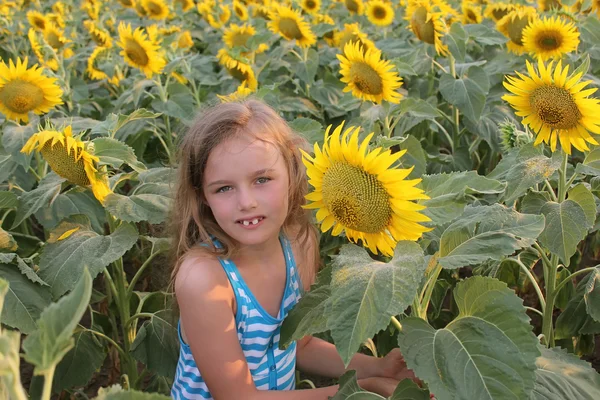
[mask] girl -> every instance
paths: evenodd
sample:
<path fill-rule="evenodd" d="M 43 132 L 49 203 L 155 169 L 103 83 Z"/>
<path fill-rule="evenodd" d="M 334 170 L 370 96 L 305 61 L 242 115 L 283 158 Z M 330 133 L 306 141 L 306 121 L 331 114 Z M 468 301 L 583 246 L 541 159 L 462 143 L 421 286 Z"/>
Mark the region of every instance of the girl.
<path fill-rule="evenodd" d="M 346 370 L 333 344 L 313 337 L 306 337 L 284 350 L 279 349 L 280 327 L 287 314 L 313 282 L 318 264 L 317 231 L 309 222 L 309 214 L 301 207 L 308 187 L 299 148 L 307 145 L 306 141 L 292 132 L 283 119 L 267 105 L 253 99 L 240 103 L 225 103 L 208 110 L 190 129 L 181 146 L 177 188 L 174 206 L 175 265 L 172 276 L 180 314 L 179 332 L 181 345 L 179 360 L 171 394 L 176 399 L 219 399 L 269 400 L 326 399 L 337 392 L 337 386 L 294 391 L 296 366 L 304 372 L 338 378 Z M 388 397 L 400 379 L 411 376 L 397 349 L 382 359 L 357 354 L 347 368 L 356 370 L 360 386 Z"/>

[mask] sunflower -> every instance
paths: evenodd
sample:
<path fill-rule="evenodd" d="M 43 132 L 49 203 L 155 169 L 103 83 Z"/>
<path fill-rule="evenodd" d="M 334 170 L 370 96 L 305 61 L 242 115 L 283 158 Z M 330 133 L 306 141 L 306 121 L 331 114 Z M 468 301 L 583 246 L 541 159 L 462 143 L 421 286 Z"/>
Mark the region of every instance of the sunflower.
<path fill-rule="evenodd" d="M 397 72 L 393 71 L 394 66 L 388 61 L 381 60 L 381 52 L 376 49 L 370 49 L 365 52 L 361 48 L 360 44 L 355 42 L 349 42 L 344 49 L 344 55 L 336 55 L 340 62 L 340 72 L 342 76 L 341 81 L 348 85 L 344 88 L 344 92 L 351 91 L 354 96 L 360 99 L 379 103 L 384 100 L 394 103 L 399 103 L 401 96 L 396 90 L 402 85 L 402 81 Z"/>
<path fill-rule="evenodd" d="M 27 12 L 27 18 L 29 22 L 32 27 L 33 28 L 41 32 L 49 21 L 48 20 L 43 14 L 37 11 L 32 10 Z"/>
<path fill-rule="evenodd" d="M 351 14 L 362 15 L 364 11 L 365 6 L 362 0 L 342 0 L 342 1 L 346 8 Z"/>
<path fill-rule="evenodd" d="M 50 69 L 54 71 L 58 71 L 58 61 L 52 53 L 46 58 L 44 54 L 45 49 L 38 37 L 43 35 L 37 32 L 31 27 L 28 32 L 28 36 L 32 50 L 35 55 L 38 59 L 41 65 Z"/>
<path fill-rule="evenodd" d="M 173 5 L 174 3 L 174 7 L 176 10 L 179 6 L 183 12 L 186 12 L 194 8 L 194 0 L 174 0 Z"/>
<path fill-rule="evenodd" d="M 597 17 L 600 18 L 600 0 L 592 0 L 592 3 L 591 10 L 596 12 Z"/>
<path fill-rule="evenodd" d="M 312 32 L 308 23 L 303 18 L 298 11 L 294 10 L 290 7 L 280 6 L 275 6 L 272 13 L 271 20 L 268 24 L 269 29 L 274 33 L 279 34 L 287 40 L 296 40 L 296 43 L 301 47 L 309 47 L 316 43 L 316 37 Z"/>
<path fill-rule="evenodd" d="M 527 61 L 529 77 L 517 72 L 518 78 L 507 76 L 503 86 L 512 93 L 502 97 L 516 110 L 515 114 L 523 118 L 523 124 L 529 126 L 537 135 L 534 145 L 544 142 L 549 143 L 553 152 L 557 148 L 557 139 L 566 153 L 571 154 L 571 146 L 581 151 L 589 150 L 587 143 L 596 145 L 599 143 L 588 133 L 600 134 L 600 100 L 587 97 L 594 93 L 596 89 L 583 89 L 593 81 L 580 82 L 583 72 L 568 75 L 569 65 L 563 67 L 560 60 L 553 71 L 553 62 L 546 64 L 539 58 L 537 73 L 531 63 Z"/>
<path fill-rule="evenodd" d="M 234 0 L 232 4 L 233 10 L 237 16 L 241 21 L 247 21 L 249 17 L 248 11 L 245 5 L 239 1 L 235 0 Z"/>
<path fill-rule="evenodd" d="M 236 91 L 228 95 L 216 95 L 221 101 L 223 103 L 238 101 L 243 99 L 253 93 L 253 90 L 247 87 L 247 81 L 243 81 L 238 87 Z"/>
<path fill-rule="evenodd" d="M 572 51 L 576 51 L 579 44 L 579 33 L 573 23 L 564 21 L 558 17 L 553 18 L 545 18 L 534 21 L 527 26 L 523 31 L 522 36 L 523 45 L 526 51 L 530 52 L 541 58 L 545 61 L 551 58 L 559 58 L 563 55 Z"/>
<path fill-rule="evenodd" d="M 359 127 L 348 127 L 342 134 L 343 122 L 328 136 L 332 126 L 327 127 L 323 149 L 314 144 L 314 158 L 302 151 L 309 182 L 315 189 L 305 197 L 310 203 L 302 207 L 309 209 L 317 209 L 316 218 L 321 225 L 321 231 L 326 232 L 332 228 L 332 235 L 337 236 L 344 231 L 348 239 L 356 243 L 360 240 L 373 252 L 391 256 L 397 242 L 401 240 L 418 240 L 424 232 L 431 230 L 418 223 L 430 221 L 428 217 L 419 213 L 426 207 L 413 201 L 430 198 L 420 189 L 415 187 L 422 179 L 405 180 L 413 169 L 390 168 L 407 150 L 392 154 L 390 150 L 378 148 L 368 152 L 368 144 L 374 134 L 370 133 L 359 146 Z"/>
<path fill-rule="evenodd" d="M 366 15 L 369 21 L 375 25 L 384 27 L 392 24 L 395 16 L 394 10 L 390 4 L 382 0 L 371 0 L 367 3 L 366 10 Z"/>
<path fill-rule="evenodd" d="M 194 44 L 190 31 L 185 30 L 187 31 L 182 32 L 178 37 L 177 42 L 174 42 L 174 44 L 177 48 L 182 49 L 190 49 Z"/>
<path fill-rule="evenodd" d="M 253 17 L 261 18 L 265 20 L 270 20 L 271 18 L 271 13 L 270 8 L 262 5 L 258 5 L 254 4 L 252 6 L 252 13 Z"/>
<path fill-rule="evenodd" d="M 315 15 L 319 13 L 322 3 L 321 5 L 321 0 L 301 0 L 300 5 L 304 12 L 308 14 Z"/>
<path fill-rule="evenodd" d="M 38 115 L 49 112 L 54 107 L 63 103 L 61 99 L 63 92 L 61 88 L 55 83 L 56 78 L 47 77 L 43 75 L 43 68 L 38 68 L 37 64 L 30 68 L 27 68 L 28 59 L 26 56 L 23 61 L 18 57 L 16 66 L 11 59 L 8 66 L 0 60 L 0 112 L 4 114 L 7 119 L 26 122 L 29 122 L 28 113 L 32 112 Z"/>
<path fill-rule="evenodd" d="M 43 36 L 45 41 L 57 52 L 61 50 L 66 44 L 70 42 L 69 40 L 64 37 L 63 33 L 55 24 L 48 23 L 43 31 Z"/>
<path fill-rule="evenodd" d="M 538 7 L 541 11 L 545 12 L 553 10 L 558 10 L 562 8 L 562 3 L 558 0 L 538 0 Z"/>
<path fill-rule="evenodd" d="M 209 13 L 206 17 L 208 22 L 210 26 L 216 29 L 223 28 L 224 24 L 228 22 L 231 16 L 231 11 L 228 5 L 219 5 L 218 9 L 216 8 Z M 215 13 L 213 16 L 213 12 Z"/>
<path fill-rule="evenodd" d="M 497 29 L 507 37 L 510 39 L 507 43 L 508 50 L 516 54 L 522 54 L 526 51 L 523 42 L 523 31 L 530 23 L 537 19 L 537 11 L 532 7 L 518 7 L 511 11 L 497 23 Z"/>
<path fill-rule="evenodd" d="M 246 46 L 249 39 L 253 37 L 256 33 L 256 29 L 252 26 L 247 24 L 240 26 L 236 24 L 232 24 L 227 28 L 225 30 L 223 36 L 223 40 L 228 48 L 242 47 Z M 255 52 L 260 54 L 268 49 L 268 45 L 264 43 L 260 44 Z M 245 57 L 251 55 L 247 52 L 240 53 Z"/>
<path fill-rule="evenodd" d="M 448 15 L 452 15 L 444 11 L 444 7 L 432 3 L 427 0 L 414 0 L 407 6 L 405 19 L 409 20 L 409 27 L 418 39 L 426 43 L 434 45 L 438 55 L 444 55 L 448 53 L 448 48 L 442 43 L 441 39 L 446 31 L 446 25 L 443 19 Z"/>
<path fill-rule="evenodd" d="M 94 49 L 87 62 L 87 67 L 86 71 L 90 78 L 94 80 L 102 80 L 106 79 L 110 83 L 118 87 L 120 82 L 124 78 L 117 66 L 114 67 L 115 72 L 111 78 L 103 71 L 97 68 L 98 64 L 98 59 L 103 57 L 109 52 L 109 48 L 100 46 Z"/>
<path fill-rule="evenodd" d="M 92 21 L 87 20 L 83 22 L 84 27 L 86 28 L 92 39 L 98 46 L 105 47 L 109 48 L 112 47 L 112 39 L 110 34 L 106 31 L 100 28 Z"/>
<path fill-rule="evenodd" d="M 167 18 L 169 14 L 169 9 L 166 3 L 162 0 L 138 0 L 141 4 L 141 5 L 145 12 L 145 15 L 152 19 L 159 20 L 163 20 Z"/>
<path fill-rule="evenodd" d="M 339 32 L 335 32 L 333 39 L 335 44 L 339 49 L 343 51 L 347 43 L 359 43 L 362 47 L 363 51 L 367 51 L 371 49 L 376 49 L 375 43 L 370 40 L 365 33 L 361 31 L 358 23 L 351 24 L 344 24 L 344 30 Z"/>
<path fill-rule="evenodd" d="M 134 8 L 135 6 L 135 0 L 118 0 L 119 3 L 123 6 L 127 8 Z"/>
<path fill-rule="evenodd" d="M 462 5 L 462 24 L 478 24 L 483 20 L 482 14 L 481 7 L 475 3 L 471 1 L 465 1 L 463 0 Z"/>
<path fill-rule="evenodd" d="M 148 39 L 146 34 L 139 28 L 132 32 L 132 28 L 129 24 L 125 25 L 122 21 L 118 27 L 119 37 L 118 46 L 122 48 L 121 54 L 124 58 L 126 63 L 131 66 L 139 69 L 145 74 L 147 78 L 151 78 L 153 74 L 162 72 L 166 62 L 163 56 L 160 52 L 160 48 L 155 42 Z"/>
<path fill-rule="evenodd" d="M 257 87 L 257 80 L 251 65 L 241 60 L 237 59 L 229 53 L 227 49 L 222 48 L 217 53 L 217 58 L 219 62 L 227 71 L 231 76 L 237 79 L 241 82 L 246 82 L 248 88 L 255 91 Z"/>
<path fill-rule="evenodd" d="M 329 15 L 323 14 L 315 14 L 313 17 L 313 24 L 322 24 L 333 25 L 334 27 L 331 28 L 331 30 L 323 34 L 323 38 L 329 46 L 336 46 L 335 36 L 335 22 Z"/>
<path fill-rule="evenodd" d="M 484 16 L 491 19 L 495 22 L 499 21 L 506 15 L 511 11 L 515 9 L 515 5 L 508 3 L 498 2 L 500 3 L 495 3 L 487 5 Z"/>
<path fill-rule="evenodd" d="M 102 203 L 105 197 L 111 193 L 106 174 L 99 173 L 95 165 L 99 162 L 98 157 L 94 156 L 90 151 L 87 144 L 79 139 L 72 136 L 72 130 L 71 126 L 67 126 L 62 132 L 54 130 L 43 130 L 33 135 L 25 144 L 21 150 L 24 153 L 30 153 L 34 150 L 40 152 L 45 160 L 55 173 L 66 179 L 70 182 L 82 186 L 86 186 L 91 185 L 94 196 Z"/>

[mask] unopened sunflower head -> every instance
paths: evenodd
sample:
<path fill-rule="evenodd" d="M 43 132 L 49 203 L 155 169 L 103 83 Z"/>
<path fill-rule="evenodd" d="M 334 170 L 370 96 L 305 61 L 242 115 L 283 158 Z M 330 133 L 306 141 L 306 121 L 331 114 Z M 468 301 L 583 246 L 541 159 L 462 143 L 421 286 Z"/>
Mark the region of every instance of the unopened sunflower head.
<path fill-rule="evenodd" d="M 78 138 L 73 137 L 71 126 L 68 126 L 61 131 L 50 129 L 42 130 L 35 134 L 26 142 L 21 151 L 28 154 L 35 150 L 40 153 L 55 173 L 73 183 L 82 186 L 91 186 L 94 196 L 101 202 L 111 192 L 106 174 L 99 173 L 96 166 L 99 160 L 89 149 L 89 144 Z"/>
<path fill-rule="evenodd" d="M 316 217 L 324 233 L 332 228 L 332 234 L 336 236 L 344 232 L 347 238 L 356 243 L 360 241 L 373 252 L 391 256 L 397 242 L 401 240 L 418 240 L 422 233 L 431 230 L 419 224 L 431 220 L 420 212 L 426 207 L 414 201 L 430 198 L 416 186 L 422 179 L 406 180 L 413 168 L 403 169 L 393 166 L 407 150 L 394 153 L 382 148 L 368 149 L 369 142 L 374 134 L 369 134 L 359 145 L 359 135 L 360 127 L 349 127 L 343 130 L 343 123 L 331 132 L 332 125 L 326 129 L 324 146 L 314 145 L 314 157 L 304 152 L 303 157 L 310 183 L 315 189 L 305 197 L 310 203 L 303 207 L 309 209 L 317 209 Z"/>
<path fill-rule="evenodd" d="M 534 141 L 529 131 L 524 131 L 520 130 L 512 120 L 507 119 L 498 125 L 501 135 L 502 145 L 503 150 L 506 152 L 513 148 L 519 148 Z"/>
<path fill-rule="evenodd" d="M 56 78 L 47 77 L 43 75 L 44 69 L 37 67 L 37 64 L 27 69 L 28 60 L 26 56 L 25 60 L 17 59 L 16 66 L 11 59 L 8 65 L 0 60 L 0 112 L 4 114 L 7 119 L 26 122 L 30 121 L 27 113 L 32 112 L 38 115 L 49 112 L 53 108 L 58 105 L 62 104 L 61 97 L 63 93 L 62 89 L 56 84 Z"/>
<path fill-rule="evenodd" d="M 597 89 L 583 89 L 593 81 L 580 81 L 583 76 L 582 72 L 569 75 L 569 65 L 563 67 L 561 60 L 555 65 L 551 62 L 546 65 L 540 58 L 537 67 L 537 71 L 531 63 L 527 61 L 528 76 L 517 72 L 517 77 L 506 76 L 504 83 L 505 88 L 512 93 L 502 97 L 516 110 L 515 114 L 523 119 L 522 123 L 528 126 L 537 136 L 534 144 L 538 146 L 542 142 L 549 143 L 552 151 L 556 150 L 558 141 L 565 153 L 570 154 L 572 146 L 581 151 L 589 150 L 588 144 L 598 145 L 597 141 L 589 133 L 600 135 L 600 100 L 595 98 L 589 98 Z"/>

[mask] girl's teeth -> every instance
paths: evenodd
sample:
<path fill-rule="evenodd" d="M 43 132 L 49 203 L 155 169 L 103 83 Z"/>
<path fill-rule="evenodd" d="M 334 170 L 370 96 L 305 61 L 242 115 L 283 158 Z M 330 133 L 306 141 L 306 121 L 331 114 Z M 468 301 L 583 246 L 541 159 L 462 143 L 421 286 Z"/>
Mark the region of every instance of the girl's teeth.
<path fill-rule="evenodd" d="M 247 222 L 246 220 L 242 222 L 244 226 L 248 226 L 250 224 L 248 220 Z"/>
<path fill-rule="evenodd" d="M 262 219 L 256 218 L 251 221 L 245 220 L 241 222 L 244 226 L 249 226 L 251 224 L 255 225 Z"/>
<path fill-rule="evenodd" d="M 253 224 L 257 224 L 259 221 L 257 218 L 252 221 Z"/>

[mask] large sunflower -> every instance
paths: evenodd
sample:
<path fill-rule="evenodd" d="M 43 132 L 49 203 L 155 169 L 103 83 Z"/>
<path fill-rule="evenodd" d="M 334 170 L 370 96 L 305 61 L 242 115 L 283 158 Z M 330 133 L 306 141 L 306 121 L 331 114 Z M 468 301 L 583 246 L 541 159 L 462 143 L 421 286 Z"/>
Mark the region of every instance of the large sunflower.
<path fill-rule="evenodd" d="M 444 8 L 427 0 L 415 0 L 410 2 L 406 10 L 405 19 L 409 20 L 409 27 L 418 39 L 426 43 L 434 45 L 437 55 L 444 55 L 448 53 L 448 47 L 442 43 L 442 37 L 446 31 L 446 26 L 444 18 L 448 15 Z"/>
<path fill-rule="evenodd" d="M 344 55 L 336 55 L 340 62 L 340 72 L 342 76 L 341 81 L 347 84 L 343 92 L 351 92 L 356 97 L 360 99 L 379 103 L 385 100 L 391 103 L 399 103 L 401 96 L 397 90 L 402 84 L 402 80 L 396 71 L 393 70 L 394 66 L 388 61 L 381 60 L 381 52 L 376 49 L 370 49 L 365 52 L 362 50 L 360 44 L 355 42 L 349 42 L 344 49 Z"/>
<path fill-rule="evenodd" d="M 523 42 L 523 31 L 529 24 L 538 18 L 536 10 L 532 7 L 525 6 L 527 7 L 518 7 L 511 11 L 500 20 L 497 24 L 497 30 L 510 39 L 507 43 L 508 50 L 518 55 L 522 54 L 526 51 Z"/>
<path fill-rule="evenodd" d="M 332 234 L 336 236 L 344 231 L 347 238 L 355 243 L 360 241 L 374 253 L 380 253 L 391 256 L 397 242 L 401 240 L 416 240 L 429 229 L 418 223 L 431 220 L 420 212 L 426 207 L 414 202 L 416 200 L 430 198 L 420 189 L 415 187 L 422 179 L 406 180 L 412 169 L 390 168 L 407 150 L 392 154 L 390 150 L 378 148 L 368 152 L 367 146 L 374 133 L 369 134 L 360 145 L 358 136 L 360 128 L 350 127 L 342 132 L 343 124 L 337 127 L 329 137 L 331 125 L 327 128 L 325 141 L 322 150 L 315 143 L 314 148 L 314 158 L 303 151 L 303 161 L 306 167 L 310 183 L 315 189 L 305 197 L 311 202 L 303 207 L 310 209 L 317 209 L 316 218 L 321 224 L 321 230 L 325 232 L 332 228 Z"/>
<path fill-rule="evenodd" d="M 522 36 L 523 45 L 526 51 L 531 53 L 545 61 L 551 58 L 559 58 L 563 55 L 572 51 L 576 51 L 579 44 L 579 33 L 572 22 L 567 22 L 557 17 L 553 18 L 545 18 L 536 20 L 529 24 L 523 31 Z"/>
<path fill-rule="evenodd" d="M 167 18 L 169 14 L 169 8 L 166 3 L 162 0 L 136 0 L 140 1 L 145 13 L 149 18 L 157 20 L 163 20 Z"/>
<path fill-rule="evenodd" d="M 146 34 L 139 28 L 132 32 L 132 27 L 121 22 L 118 28 L 119 36 L 119 40 L 118 45 L 123 49 L 120 53 L 124 58 L 127 64 L 131 66 L 139 69 L 150 79 L 154 73 L 161 73 L 166 63 L 164 58 L 160 51 L 160 47 L 152 41 L 148 39 Z"/>
<path fill-rule="evenodd" d="M 366 15 L 369 21 L 375 25 L 384 27 L 392 24 L 394 20 L 395 14 L 391 4 L 382 0 L 370 0 L 366 6 Z"/>
<path fill-rule="evenodd" d="M 290 7 L 282 6 L 274 6 L 272 11 L 271 20 L 268 24 L 269 29 L 274 33 L 279 34 L 287 40 L 295 40 L 299 47 L 309 47 L 316 43 L 316 37 L 311 30 L 309 25 L 298 12 Z"/>
<path fill-rule="evenodd" d="M 43 130 L 33 135 L 25 144 L 21 150 L 24 153 L 30 153 L 34 150 L 40 152 L 45 160 L 55 173 L 75 184 L 82 186 L 91 186 L 94 195 L 101 203 L 111 191 L 108 185 L 107 175 L 99 173 L 95 165 L 99 162 L 98 157 L 94 156 L 90 151 L 87 144 L 79 139 L 72 136 L 72 131 L 71 126 L 67 126 L 62 132 L 54 130 Z"/>
<path fill-rule="evenodd" d="M 537 135 L 534 145 L 544 142 L 549 143 L 553 152 L 559 140 L 564 152 L 571 154 L 571 146 L 581 151 L 589 150 L 587 143 L 596 145 L 599 143 L 588 133 L 600 134 L 600 100 L 587 97 L 594 93 L 596 89 L 583 89 L 593 81 L 580 82 L 583 73 L 568 75 L 569 66 L 562 67 L 560 60 L 554 69 L 552 61 L 546 65 L 540 58 L 536 72 L 531 62 L 527 61 L 527 68 L 529 76 L 517 72 L 518 78 L 507 76 L 504 84 L 505 88 L 512 93 L 502 97 L 516 110 L 515 114 L 523 118 L 523 124 L 529 126 Z"/>
<path fill-rule="evenodd" d="M 38 115 L 48 112 L 57 105 L 62 104 L 61 97 L 63 93 L 62 89 L 55 83 L 56 79 L 44 76 L 42 68 L 38 68 L 37 64 L 28 69 L 27 66 L 28 60 L 26 56 L 23 61 L 18 57 L 16 66 L 11 59 L 8 65 L 0 60 L 0 111 L 5 115 L 7 119 L 28 122 L 28 113 L 32 112 Z"/>

